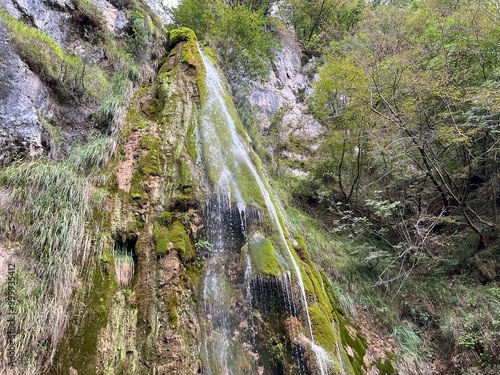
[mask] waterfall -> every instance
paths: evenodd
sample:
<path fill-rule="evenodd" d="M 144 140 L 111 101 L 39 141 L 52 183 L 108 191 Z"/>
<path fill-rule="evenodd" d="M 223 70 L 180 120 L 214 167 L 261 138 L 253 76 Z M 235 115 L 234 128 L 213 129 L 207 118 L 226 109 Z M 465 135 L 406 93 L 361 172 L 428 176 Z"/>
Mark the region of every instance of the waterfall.
<path fill-rule="evenodd" d="M 274 253 L 270 255 L 285 285 L 282 293 L 283 304 L 295 316 L 300 309 L 310 348 L 315 356 L 317 371 L 323 375 L 328 373 L 329 353 L 315 343 L 304 282 L 297 258 L 291 243 L 292 239 L 283 222 L 283 215 L 270 193 L 265 179 L 261 171 L 258 159 L 250 147 L 250 142 L 240 122 L 215 66 L 207 56 L 200 50 L 206 70 L 206 82 L 207 98 L 202 108 L 198 131 L 200 139 L 200 149 L 208 183 L 213 193 L 207 202 L 207 239 L 212 245 L 203 280 L 202 296 L 203 300 L 202 324 L 203 354 L 207 374 L 214 375 L 259 374 L 264 370 L 256 365 L 261 354 L 256 349 L 252 304 L 254 298 L 250 282 L 254 272 L 249 248 L 252 244 L 267 245 Z M 257 223 L 261 226 L 269 225 L 272 242 L 259 232 L 252 232 L 251 223 Z M 292 281 L 298 284 L 298 293 L 291 285 Z M 236 285 L 245 285 L 241 289 Z"/>

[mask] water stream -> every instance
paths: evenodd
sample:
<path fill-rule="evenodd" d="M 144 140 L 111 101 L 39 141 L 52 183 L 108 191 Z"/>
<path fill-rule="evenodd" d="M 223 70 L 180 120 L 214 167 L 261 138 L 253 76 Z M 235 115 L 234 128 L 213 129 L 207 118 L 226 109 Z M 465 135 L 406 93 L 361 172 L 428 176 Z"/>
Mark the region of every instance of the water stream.
<path fill-rule="evenodd" d="M 260 169 L 260 165 L 249 144 L 249 140 L 239 121 L 231 100 L 212 61 L 200 50 L 206 70 L 207 99 L 202 109 L 199 125 L 200 147 L 207 178 L 213 194 L 207 203 L 207 238 L 212 247 L 203 281 L 203 327 L 204 359 L 207 375 L 259 374 L 264 370 L 256 365 L 261 354 L 256 351 L 252 306 L 253 294 L 249 279 L 254 277 L 248 250 L 242 252 L 253 239 L 262 237 L 260 233 L 249 235 L 256 223 L 267 222 L 275 239 L 273 244 L 280 267 L 284 270 L 282 279 L 287 283 L 298 283 L 299 296 L 294 295 L 296 288 L 285 286 L 288 309 L 292 314 L 301 309 L 303 323 L 309 337 L 310 347 L 316 357 L 316 366 L 320 374 L 325 375 L 330 360 L 326 351 L 315 343 L 302 274 L 291 243 L 291 237 L 283 223 L 282 214 L 273 200 Z"/>

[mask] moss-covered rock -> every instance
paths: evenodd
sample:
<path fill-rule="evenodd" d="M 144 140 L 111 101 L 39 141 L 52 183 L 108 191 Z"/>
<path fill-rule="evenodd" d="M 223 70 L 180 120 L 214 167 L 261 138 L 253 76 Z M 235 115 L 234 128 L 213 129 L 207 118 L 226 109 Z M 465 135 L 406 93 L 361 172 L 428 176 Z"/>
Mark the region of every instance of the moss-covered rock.
<path fill-rule="evenodd" d="M 102 261 L 93 272 L 91 283 L 88 290 L 83 293 L 80 297 L 85 303 L 85 314 L 82 319 L 78 319 L 79 314 L 76 314 L 74 319 L 70 323 L 66 334 L 61 341 L 58 348 L 58 353 L 54 361 L 54 366 L 46 373 L 51 374 L 60 374 L 59 368 L 66 369 L 68 374 L 71 367 L 77 370 L 79 373 L 93 375 L 98 373 L 98 364 L 97 357 L 99 333 L 106 326 L 113 301 L 113 296 L 117 288 L 112 251 L 108 250 L 104 252 Z"/>
<path fill-rule="evenodd" d="M 162 225 L 155 225 L 154 227 L 153 238 L 156 244 L 156 254 L 158 255 L 162 255 L 166 254 L 169 250 L 169 238 L 168 233 L 169 235 L 167 228 Z"/>
<path fill-rule="evenodd" d="M 328 318 L 330 315 L 321 305 L 317 304 L 309 305 L 309 313 L 311 320 L 312 328 L 315 342 L 326 350 L 330 352 L 334 350 L 335 345 L 338 341 L 338 338 L 333 331 L 330 319 Z"/>
<path fill-rule="evenodd" d="M 253 236 L 248 245 L 248 251 L 250 258 L 253 275 L 264 275 L 268 276 L 281 277 L 282 273 L 282 269 L 276 256 L 274 247 L 270 239 L 256 233 Z"/>
<path fill-rule="evenodd" d="M 169 41 L 168 45 L 172 55 L 179 52 L 173 48 L 181 42 L 184 42 L 180 51 L 180 62 L 187 64 L 195 68 L 196 81 L 199 96 L 202 101 L 206 98 L 206 86 L 205 79 L 206 73 L 204 64 L 198 48 L 196 35 L 191 29 L 183 27 L 177 29 L 171 30 L 169 34 Z"/>
<path fill-rule="evenodd" d="M 170 250 L 176 249 L 178 252 L 181 260 L 186 263 L 192 261 L 195 257 L 195 249 L 192 241 L 183 223 L 179 220 L 175 220 L 172 224 L 166 227 L 158 223 L 155 225 L 153 237 L 156 243 L 156 251 L 157 255 L 162 255 L 166 253 Z"/>
<path fill-rule="evenodd" d="M 183 41 L 188 41 L 192 40 L 196 42 L 197 39 L 195 34 L 194 31 L 186 27 L 182 27 L 180 28 L 171 30 L 169 33 L 168 38 L 168 45 L 169 49 L 171 49 L 180 42 Z"/>

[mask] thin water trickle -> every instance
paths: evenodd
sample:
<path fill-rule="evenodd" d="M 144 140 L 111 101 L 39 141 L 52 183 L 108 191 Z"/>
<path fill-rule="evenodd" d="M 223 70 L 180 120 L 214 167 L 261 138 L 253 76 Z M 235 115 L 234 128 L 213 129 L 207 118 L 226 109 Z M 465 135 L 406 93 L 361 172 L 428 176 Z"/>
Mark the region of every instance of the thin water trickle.
<path fill-rule="evenodd" d="M 294 275 L 300 290 L 300 304 L 303 308 L 310 340 L 310 346 L 315 355 L 321 375 L 325 375 L 329 360 L 327 352 L 315 344 L 306 294 L 301 272 L 290 243 L 290 236 L 281 220 L 282 214 L 273 201 L 266 185 L 251 157 L 252 151 L 247 142 L 243 141 L 245 134 L 239 134 L 235 120 L 228 105 L 228 96 L 215 65 L 200 51 L 206 70 L 207 99 L 203 107 L 198 132 L 201 141 L 202 157 L 216 200 L 209 202 L 207 230 L 208 239 L 214 247 L 212 257 L 208 262 L 204 285 L 205 312 L 208 316 L 205 349 L 208 357 L 211 336 L 215 335 L 220 338 L 217 363 L 212 363 L 214 357 L 206 358 L 208 374 L 239 374 L 237 361 L 231 353 L 230 347 L 239 336 L 234 334 L 235 327 L 233 311 L 224 311 L 222 308 L 235 309 L 225 295 L 230 287 L 227 279 L 231 277 L 230 264 L 233 257 L 229 252 L 239 252 L 236 232 L 230 229 L 231 224 L 238 216 L 232 214 L 232 205 L 237 207 L 243 244 L 247 242 L 247 228 L 245 214 L 250 199 L 266 211 L 285 251 L 281 256 L 285 258 L 289 269 L 283 276 L 285 298 L 292 314 L 297 315 L 297 306 L 292 286 L 287 284 L 292 282 L 291 271 Z M 246 268 L 244 272 L 247 306 L 251 320 L 252 291 L 249 279 L 252 275 L 251 260 L 247 250 L 245 257 Z M 260 196 L 248 196 L 248 185 L 254 186 L 251 192 Z M 222 314 L 218 319 L 212 315 L 216 313 Z M 224 300 L 229 306 L 220 305 Z"/>

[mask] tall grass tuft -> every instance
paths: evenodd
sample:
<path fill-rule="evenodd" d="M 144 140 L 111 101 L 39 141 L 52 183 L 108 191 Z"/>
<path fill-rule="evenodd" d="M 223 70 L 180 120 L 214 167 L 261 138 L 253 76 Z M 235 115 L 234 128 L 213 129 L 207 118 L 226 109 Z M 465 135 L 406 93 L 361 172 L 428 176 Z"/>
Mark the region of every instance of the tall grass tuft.
<path fill-rule="evenodd" d="M 0 170 L 0 187 L 3 197 L 0 201 L 0 240 L 11 240 L 20 241 L 22 245 L 18 256 L 25 260 L 16 269 L 16 327 L 18 333 L 15 338 L 16 354 L 19 360 L 16 364 L 18 373 L 29 374 L 39 373 L 41 362 L 47 354 L 52 360 L 57 344 L 63 335 L 67 322 L 67 311 L 73 289 L 84 265 L 99 249 L 99 245 L 92 240 L 97 237 L 88 231 L 87 224 L 93 208 L 103 204 L 104 194 L 98 194 L 87 178 L 76 173 L 70 163 L 39 160 L 12 165 Z M 4 352 L 5 335 L 7 331 L 6 320 L 2 319 L 0 323 L 0 351 Z M 7 306 L 4 298 L 0 303 L 1 316 L 6 316 Z M 5 358 L 0 358 L 1 363 L 5 365 Z"/>
<path fill-rule="evenodd" d="M 123 288 L 130 286 L 134 275 L 135 267 L 133 258 L 130 253 L 124 253 L 118 252 L 120 253 L 115 254 L 115 262 L 116 278 L 119 286 Z"/>
<path fill-rule="evenodd" d="M 107 163 L 115 152 L 117 144 L 117 136 L 108 137 L 99 135 L 84 144 L 74 147 L 69 157 L 69 162 L 76 170 L 84 172 L 91 172 L 101 167 Z"/>

